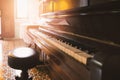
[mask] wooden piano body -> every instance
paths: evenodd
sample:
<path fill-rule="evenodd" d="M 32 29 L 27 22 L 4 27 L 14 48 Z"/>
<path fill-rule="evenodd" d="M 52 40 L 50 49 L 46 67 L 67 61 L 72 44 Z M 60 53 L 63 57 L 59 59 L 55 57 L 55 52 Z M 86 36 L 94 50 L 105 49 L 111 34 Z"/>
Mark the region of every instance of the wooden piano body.
<path fill-rule="evenodd" d="M 51 13 L 49 13 L 41 15 L 41 18 L 43 18 L 47 20 L 45 25 L 32 26 L 28 26 L 27 30 L 27 34 L 31 43 L 33 43 L 37 45 L 37 46 L 41 51 L 41 60 L 44 61 L 50 71 L 50 73 L 52 80 L 119 80 L 120 78 L 120 36 L 119 38 L 120 32 L 120 1 L 116 1 L 114 2 L 110 2 L 105 4 L 95 5 L 87 7 L 79 8 Z M 64 20 L 70 25 L 59 24 L 57 23 L 62 20 Z"/>

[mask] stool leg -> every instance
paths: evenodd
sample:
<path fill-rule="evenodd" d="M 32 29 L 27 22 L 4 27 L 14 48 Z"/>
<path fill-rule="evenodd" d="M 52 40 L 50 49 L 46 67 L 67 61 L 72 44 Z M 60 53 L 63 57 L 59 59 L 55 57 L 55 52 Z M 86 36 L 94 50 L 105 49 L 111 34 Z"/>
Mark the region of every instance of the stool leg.
<path fill-rule="evenodd" d="M 29 70 L 22 70 L 21 77 L 15 77 L 16 80 L 32 80 L 32 78 L 29 78 L 28 73 L 27 71 Z"/>
<path fill-rule="evenodd" d="M 17 76 L 16 75 L 15 80 L 21 80 L 21 78 Z"/>
<path fill-rule="evenodd" d="M 28 72 L 27 71 L 29 70 L 22 70 L 21 77 L 21 79 L 26 80 L 28 79 Z"/>

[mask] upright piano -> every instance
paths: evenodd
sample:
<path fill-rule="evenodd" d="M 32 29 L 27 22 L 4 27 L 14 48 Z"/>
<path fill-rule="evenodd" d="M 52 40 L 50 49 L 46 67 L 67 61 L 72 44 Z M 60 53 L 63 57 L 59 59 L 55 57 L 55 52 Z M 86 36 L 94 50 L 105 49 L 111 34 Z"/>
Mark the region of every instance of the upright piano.
<path fill-rule="evenodd" d="M 79 8 L 75 8 L 63 11 L 61 11 L 50 13 L 42 14 L 41 17 L 41 22 L 44 24 L 32 26 L 31 25 L 27 27 L 26 31 L 27 37 L 24 39 L 27 39 L 31 44 L 35 44 L 40 50 L 40 60 L 44 62 L 44 64 L 48 65 L 48 69 L 49 69 L 52 80 L 120 80 L 120 1 L 111 1 L 106 3 L 88 6 Z M 42 18 L 43 20 L 45 22 L 42 22 Z"/>

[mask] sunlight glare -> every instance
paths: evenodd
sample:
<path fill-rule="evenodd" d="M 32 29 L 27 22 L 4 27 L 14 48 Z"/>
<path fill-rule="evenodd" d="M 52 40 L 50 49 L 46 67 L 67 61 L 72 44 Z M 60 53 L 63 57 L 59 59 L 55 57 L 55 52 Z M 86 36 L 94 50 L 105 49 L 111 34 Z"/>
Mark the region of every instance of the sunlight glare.
<path fill-rule="evenodd" d="M 28 7 L 27 2 L 28 4 L 28 0 L 17 0 L 17 17 L 20 18 L 26 18 L 28 14 L 27 13 Z"/>
<path fill-rule="evenodd" d="M 21 77 L 21 72 L 23 71 L 19 70 L 15 70 L 15 72 L 16 76 Z"/>

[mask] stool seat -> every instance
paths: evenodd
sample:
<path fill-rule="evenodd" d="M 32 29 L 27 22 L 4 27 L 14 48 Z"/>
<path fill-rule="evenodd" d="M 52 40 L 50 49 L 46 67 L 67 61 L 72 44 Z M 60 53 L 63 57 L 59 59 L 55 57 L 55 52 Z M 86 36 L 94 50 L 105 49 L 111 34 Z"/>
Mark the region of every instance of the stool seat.
<path fill-rule="evenodd" d="M 26 47 L 22 47 L 20 48 L 14 49 L 11 55 L 15 57 L 22 58 L 27 58 L 34 55 L 36 53 L 33 49 Z"/>
<path fill-rule="evenodd" d="M 33 67 L 39 63 L 39 55 L 34 49 L 27 47 L 19 47 L 21 48 L 17 48 L 10 52 L 9 51 L 8 58 L 8 64 L 11 68 L 25 70 L 23 69 L 28 69 Z"/>
<path fill-rule="evenodd" d="M 39 55 L 34 49 L 27 47 L 21 47 L 17 48 L 9 52 L 8 57 L 8 64 L 11 68 L 23 70 L 22 71 L 20 79 L 19 77 L 16 77 L 16 80 L 29 80 L 33 80 L 31 78 L 29 79 L 28 76 L 28 72 L 27 74 L 28 69 L 35 67 L 38 63 L 39 65 Z"/>

